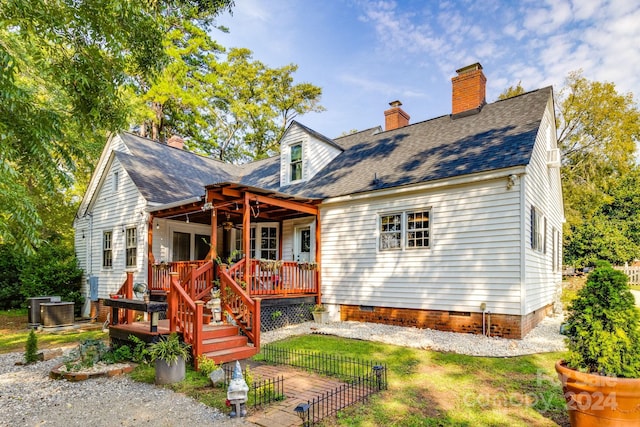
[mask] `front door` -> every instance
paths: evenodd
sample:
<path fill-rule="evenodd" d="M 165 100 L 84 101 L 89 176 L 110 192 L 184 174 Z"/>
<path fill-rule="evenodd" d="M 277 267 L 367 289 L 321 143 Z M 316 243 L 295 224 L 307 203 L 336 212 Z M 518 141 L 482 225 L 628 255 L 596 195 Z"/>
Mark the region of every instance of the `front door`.
<path fill-rule="evenodd" d="M 309 225 L 305 226 L 296 227 L 295 232 L 295 240 L 294 257 L 295 261 L 302 262 L 307 262 L 311 261 L 311 227 Z"/>

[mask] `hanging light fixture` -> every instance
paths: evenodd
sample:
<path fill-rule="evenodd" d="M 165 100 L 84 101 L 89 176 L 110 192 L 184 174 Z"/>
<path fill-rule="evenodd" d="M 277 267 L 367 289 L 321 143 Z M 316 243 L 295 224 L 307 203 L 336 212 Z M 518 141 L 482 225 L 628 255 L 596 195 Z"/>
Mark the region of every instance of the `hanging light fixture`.
<path fill-rule="evenodd" d="M 189 218 L 189 214 L 186 214 L 186 223 L 188 224 L 190 222 Z"/>

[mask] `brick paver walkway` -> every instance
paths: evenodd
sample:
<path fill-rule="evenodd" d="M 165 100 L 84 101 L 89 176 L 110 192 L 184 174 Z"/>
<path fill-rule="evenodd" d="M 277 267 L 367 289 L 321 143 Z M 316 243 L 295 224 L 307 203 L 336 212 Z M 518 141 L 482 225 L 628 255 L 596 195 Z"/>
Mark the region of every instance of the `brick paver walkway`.
<path fill-rule="evenodd" d="M 294 411 L 295 407 L 301 403 L 306 403 L 321 394 L 335 389 L 345 383 L 333 379 L 284 365 L 255 365 L 251 363 L 250 369 L 255 378 L 264 379 L 284 377 L 284 392 L 286 399 L 280 402 L 273 403 L 247 417 L 247 421 L 263 427 L 284 427 L 301 426 L 301 421 Z"/>

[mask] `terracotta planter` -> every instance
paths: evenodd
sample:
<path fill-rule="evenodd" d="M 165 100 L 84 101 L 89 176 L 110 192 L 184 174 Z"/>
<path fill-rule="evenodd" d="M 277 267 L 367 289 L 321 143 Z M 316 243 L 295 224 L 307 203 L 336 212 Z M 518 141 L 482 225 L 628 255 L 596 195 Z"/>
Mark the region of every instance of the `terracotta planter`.
<path fill-rule="evenodd" d="M 576 427 L 623 427 L 640 426 L 640 379 L 616 378 L 578 372 L 565 366 L 563 361 L 559 361 L 554 365 L 563 388 L 563 393 L 567 403 L 571 426 Z"/>
<path fill-rule="evenodd" d="M 169 364 L 160 358 L 155 361 L 155 384 L 170 384 L 184 380 L 186 373 L 186 367 L 184 358 L 179 356 L 177 362 L 173 364 Z"/>

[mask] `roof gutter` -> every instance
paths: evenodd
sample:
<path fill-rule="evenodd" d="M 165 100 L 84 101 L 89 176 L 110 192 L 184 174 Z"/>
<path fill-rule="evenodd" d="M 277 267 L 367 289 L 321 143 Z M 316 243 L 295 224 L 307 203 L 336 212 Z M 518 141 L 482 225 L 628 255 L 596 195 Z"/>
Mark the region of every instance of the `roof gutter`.
<path fill-rule="evenodd" d="M 154 212 L 158 211 L 172 208 L 188 204 L 195 203 L 202 201 L 202 196 L 195 196 L 190 198 L 173 202 L 167 204 L 152 206 L 148 206 L 146 209 L 147 212 Z"/>
<path fill-rule="evenodd" d="M 519 175 L 526 174 L 526 166 L 517 166 L 515 167 L 507 168 L 488 173 L 480 173 L 445 179 L 401 187 L 395 187 L 387 189 L 370 191 L 349 195 L 328 198 L 322 201 L 321 206 L 355 201 L 388 196 L 396 196 L 453 186 L 463 185 L 508 177 L 510 175 Z"/>

